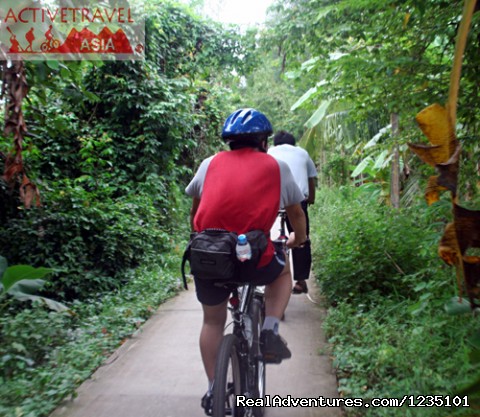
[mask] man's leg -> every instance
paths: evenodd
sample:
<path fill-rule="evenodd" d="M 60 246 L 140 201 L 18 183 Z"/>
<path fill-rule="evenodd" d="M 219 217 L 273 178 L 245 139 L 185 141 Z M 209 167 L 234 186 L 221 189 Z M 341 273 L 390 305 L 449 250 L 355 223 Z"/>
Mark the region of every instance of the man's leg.
<path fill-rule="evenodd" d="M 311 267 L 312 260 L 311 253 L 311 245 L 309 240 L 302 248 L 295 248 L 291 250 L 292 255 L 293 269 L 293 280 L 300 284 L 296 287 L 301 288 L 307 288 L 305 281 L 309 278 Z M 305 214 L 307 231 L 307 237 L 310 234 L 309 225 L 308 206 L 306 202 L 302 202 L 302 208 Z M 291 233 L 292 229 L 291 226 L 287 218 L 287 228 Z"/>
<path fill-rule="evenodd" d="M 265 291 L 265 319 L 262 330 L 260 340 L 263 356 L 266 363 L 280 363 L 283 359 L 287 359 L 291 357 L 291 353 L 287 346 L 286 342 L 279 336 L 279 325 L 288 303 L 291 292 L 291 276 L 288 258 L 284 268 L 276 280 L 266 286 Z"/>
<path fill-rule="evenodd" d="M 206 373 L 211 384 L 214 379 L 215 366 L 217 354 L 222 338 L 227 315 L 227 300 L 218 305 L 210 306 L 202 304 L 203 310 L 203 323 L 200 335 L 200 348 L 202 359 Z"/>
<path fill-rule="evenodd" d="M 284 268 L 276 280 L 265 286 L 265 312 L 266 317 L 274 317 L 280 320 L 282 317 L 288 304 L 291 293 L 291 274 L 288 258 Z"/>

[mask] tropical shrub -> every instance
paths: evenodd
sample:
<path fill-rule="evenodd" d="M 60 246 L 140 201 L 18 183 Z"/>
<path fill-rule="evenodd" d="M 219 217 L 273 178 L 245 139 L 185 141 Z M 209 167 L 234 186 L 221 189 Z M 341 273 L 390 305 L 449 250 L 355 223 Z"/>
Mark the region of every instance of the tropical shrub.
<path fill-rule="evenodd" d="M 56 311 L 65 311 L 69 309 L 63 304 L 37 294 L 47 282 L 42 279 L 54 270 L 42 267 L 36 268 L 29 265 L 17 265 L 9 266 L 6 258 L 0 256 L 0 312 L 5 311 L 9 304 L 9 297 L 21 301 L 33 302 L 37 301 L 43 304 L 49 308 Z"/>
<path fill-rule="evenodd" d="M 159 229 L 160 214 L 150 198 L 145 195 L 132 195 L 113 200 L 105 195 L 101 200 L 81 187 L 72 185 L 64 181 L 61 187 L 57 186 L 48 196 L 43 207 L 24 211 L 19 218 L 10 221 L 8 228 L 0 229 L 0 242 L 5 242 L 5 255 L 13 262 L 18 262 L 22 259 L 29 259 L 34 264 L 42 264 L 60 270 L 54 274 L 48 292 L 67 299 L 83 298 L 91 293 L 113 289 L 125 281 L 124 271 L 137 266 L 143 261 L 163 252 L 169 247 L 169 237 Z M 15 240 L 10 240 L 10 236 L 16 236 Z"/>
<path fill-rule="evenodd" d="M 403 396 L 438 395 L 453 397 L 460 394 L 460 390 L 475 376 L 476 368 L 469 363 L 469 354 L 472 350 L 468 338 L 478 326 L 478 321 L 469 316 L 450 316 L 442 308 L 443 300 L 430 300 L 427 307 L 417 314 L 412 313 L 412 301 L 386 299 L 370 305 L 368 309 L 361 305 L 342 302 L 330 310 L 324 325 L 328 339 L 332 347 L 333 364 L 336 370 L 340 395 L 350 398 L 361 398 L 368 400 L 375 398 L 403 398 Z M 462 408 L 453 409 L 448 407 L 418 408 L 405 406 L 401 408 L 390 407 L 354 409 L 347 410 L 347 416 L 388 417 L 403 417 L 468 415 L 468 409 Z"/>
<path fill-rule="evenodd" d="M 146 23 L 147 48 L 145 61 L 133 62 L 27 63 L 26 78 L 30 88 L 23 106 L 28 131 L 23 144 L 23 159 L 29 174 L 40 190 L 41 206 L 22 210 L 17 187 L 9 186 L 0 180 L 0 247 L 11 262 L 52 267 L 56 269 L 46 291 L 48 295 L 70 300 L 117 288 L 126 282 L 128 270 L 148 261 L 155 262 L 158 255 L 171 250 L 173 238 L 188 237 L 188 213 L 182 196 L 185 183 L 201 158 L 219 147 L 218 129 L 226 109 L 220 105 L 228 100 L 228 94 L 221 84 L 223 77 L 235 68 L 240 71 L 249 61 L 241 58 L 244 39 L 234 31 L 195 16 L 185 7 L 161 1 L 151 4 Z M 0 170 L 11 147 L 12 137 L 0 137 Z"/>
<path fill-rule="evenodd" d="M 19 311 L 17 305 L 10 305 L 9 310 L 0 315 L 0 415 L 7 417 L 28 416 L 44 417 L 49 415 L 63 398 L 74 395 L 75 389 L 104 361 L 107 356 L 136 331 L 156 310 L 159 304 L 176 292 L 179 287 L 178 273 L 179 253 L 175 251 L 172 255 L 157 257 L 158 265 L 140 268 L 135 271 L 129 271 L 128 283 L 119 290 L 102 296 L 69 303 L 70 312 L 55 312 L 47 310 L 43 303 L 36 302 Z"/>
<path fill-rule="evenodd" d="M 389 207 L 374 205 L 355 189 L 345 187 L 338 190 L 326 190 L 318 195 L 312 229 L 315 251 L 315 269 L 318 276 L 323 294 L 332 302 L 364 302 L 365 299 L 395 295 L 399 297 L 409 297 L 412 293 L 416 281 L 425 281 L 432 278 L 432 272 L 424 266 L 426 261 L 434 252 L 434 248 L 425 245 L 425 241 L 431 241 L 432 230 L 428 230 L 429 225 L 423 220 L 414 209 L 393 210 Z"/>
<path fill-rule="evenodd" d="M 461 390 L 475 381 L 478 366 L 471 363 L 478 355 L 478 318 L 464 312 L 469 310 L 468 303 L 458 303 L 456 277 L 449 268 L 438 262 L 437 253 L 438 242 L 449 213 L 449 202 L 442 200 L 427 208 L 422 205 L 410 209 L 398 210 L 371 204 L 372 189 L 342 187 L 338 189 L 322 189 L 318 192 L 316 207 L 312 212 L 312 234 L 314 253 L 314 271 L 329 307 L 324 326 L 332 351 L 333 362 L 338 378 L 340 395 L 351 398 L 400 398 L 411 395 L 464 395 Z M 408 407 L 396 408 L 377 408 L 347 409 L 347 416 L 383 417 L 388 416 L 442 416 L 465 415 L 465 409 L 452 409 L 447 407 L 421 408 Z"/>

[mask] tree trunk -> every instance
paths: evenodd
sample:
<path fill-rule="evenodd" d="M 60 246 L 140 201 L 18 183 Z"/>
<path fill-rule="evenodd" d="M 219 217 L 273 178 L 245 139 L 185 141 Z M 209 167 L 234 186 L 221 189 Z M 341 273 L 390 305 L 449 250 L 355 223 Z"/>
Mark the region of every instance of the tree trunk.
<path fill-rule="evenodd" d="M 398 136 L 399 124 L 399 118 L 397 113 L 391 113 L 392 136 L 394 140 L 394 144 L 392 164 L 391 170 L 390 189 L 390 199 L 392 207 L 399 209 L 400 205 L 400 170 L 399 151 L 398 144 L 396 138 Z"/>

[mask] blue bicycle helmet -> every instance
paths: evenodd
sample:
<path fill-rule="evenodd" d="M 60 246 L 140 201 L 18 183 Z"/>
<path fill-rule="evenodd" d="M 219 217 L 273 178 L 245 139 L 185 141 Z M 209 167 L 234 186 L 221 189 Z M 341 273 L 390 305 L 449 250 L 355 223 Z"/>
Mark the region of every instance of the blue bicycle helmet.
<path fill-rule="evenodd" d="M 273 131 L 272 125 L 264 114 L 252 108 L 247 108 L 245 109 L 240 109 L 231 114 L 225 121 L 222 132 L 222 138 L 225 140 L 232 140 L 235 136 L 244 137 L 248 137 L 249 135 L 264 134 L 268 137 Z"/>

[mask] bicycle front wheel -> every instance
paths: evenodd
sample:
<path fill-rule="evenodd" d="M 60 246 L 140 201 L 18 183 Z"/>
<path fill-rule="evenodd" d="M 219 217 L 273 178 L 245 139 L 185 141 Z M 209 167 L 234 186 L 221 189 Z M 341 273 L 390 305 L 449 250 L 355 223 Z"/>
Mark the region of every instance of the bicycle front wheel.
<path fill-rule="evenodd" d="M 219 417 L 231 416 L 236 417 L 243 417 L 244 411 L 243 407 L 237 407 L 236 401 L 236 397 L 242 394 L 243 388 L 240 359 L 239 358 L 239 343 L 237 337 L 232 334 L 228 334 L 223 339 L 218 353 L 215 374 L 215 379 L 213 389 L 213 408 L 212 417 Z"/>
<path fill-rule="evenodd" d="M 260 298 L 255 297 L 250 306 L 249 314 L 252 320 L 253 344 L 251 351 L 250 349 L 251 361 L 253 365 L 253 378 L 251 390 L 255 399 L 265 399 L 266 373 L 265 363 L 261 354 L 260 343 L 260 335 L 264 319 L 264 312 L 263 303 Z M 254 417 L 263 417 L 265 409 L 261 405 L 253 408 Z"/>

